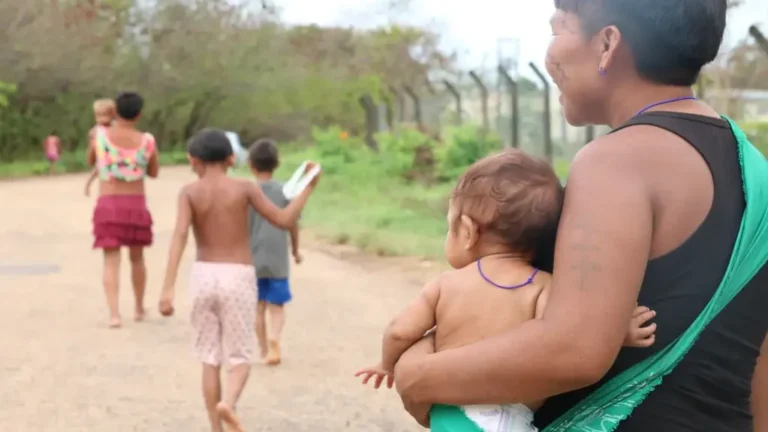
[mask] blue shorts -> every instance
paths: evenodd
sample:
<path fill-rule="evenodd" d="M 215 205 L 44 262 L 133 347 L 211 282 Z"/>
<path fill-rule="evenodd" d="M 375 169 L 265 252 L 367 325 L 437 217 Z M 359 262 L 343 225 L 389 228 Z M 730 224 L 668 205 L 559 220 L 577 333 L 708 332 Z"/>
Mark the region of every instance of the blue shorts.
<path fill-rule="evenodd" d="M 290 290 L 288 279 L 257 278 L 258 296 L 258 301 L 264 301 L 271 304 L 279 305 L 283 305 L 291 300 L 292 296 Z"/>

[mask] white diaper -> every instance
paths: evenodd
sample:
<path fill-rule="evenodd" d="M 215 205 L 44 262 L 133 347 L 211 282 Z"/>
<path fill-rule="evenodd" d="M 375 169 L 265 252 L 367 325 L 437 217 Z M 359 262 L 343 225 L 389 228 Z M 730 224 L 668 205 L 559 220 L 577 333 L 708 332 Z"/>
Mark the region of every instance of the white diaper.
<path fill-rule="evenodd" d="M 533 419 L 534 413 L 526 406 L 522 404 L 516 404 L 514 405 L 477 405 L 461 407 L 467 417 L 474 421 L 485 432 L 538 432 L 537 428 L 533 424 Z"/>

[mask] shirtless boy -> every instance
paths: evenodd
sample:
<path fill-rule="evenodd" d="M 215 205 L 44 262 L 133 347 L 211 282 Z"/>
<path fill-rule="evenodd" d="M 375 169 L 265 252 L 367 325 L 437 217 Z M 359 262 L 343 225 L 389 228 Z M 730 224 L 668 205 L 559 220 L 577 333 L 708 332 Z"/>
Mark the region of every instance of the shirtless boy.
<path fill-rule="evenodd" d="M 243 428 L 235 413 L 235 407 L 248 378 L 255 347 L 254 323 L 256 303 L 253 291 L 256 281 L 249 242 L 248 215 L 251 207 L 273 225 L 288 229 L 294 225 L 316 184 L 318 178 L 283 210 L 275 207 L 256 184 L 245 180 L 233 179 L 226 174 L 234 159 L 231 143 L 222 131 L 206 129 L 195 135 L 188 144 L 188 157 L 198 180 L 185 186 L 179 194 L 177 221 L 170 248 L 165 280 L 159 307 L 162 315 L 172 316 L 176 279 L 181 258 L 187 242 L 190 226 L 194 232 L 198 255 L 191 269 L 190 286 L 193 306 L 191 320 L 196 333 L 195 351 L 203 366 L 203 390 L 205 402 L 213 432 L 223 432 L 222 421 L 230 431 L 241 432 Z M 226 362 L 230 368 L 225 396 L 221 396 L 220 365 Z"/>
<path fill-rule="evenodd" d="M 445 244 L 445 256 L 454 270 L 444 273 L 427 284 L 417 298 L 390 323 L 384 335 L 381 361 L 377 366 L 359 371 L 355 376 L 363 376 L 364 385 L 375 376 L 374 387 L 378 388 L 385 379 L 388 387 L 392 387 L 394 367 L 401 355 L 431 329 L 435 329 L 435 349 L 441 351 L 466 345 L 512 329 L 526 321 L 542 317 L 552 276 L 533 267 L 539 251 L 554 243 L 564 192 L 556 175 L 546 162 L 533 159 L 519 150 L 508 150 L 477 162 L 461 177 L 452 195 L 448 215 L 448 231 Z M 524 404 L 499 406 L 433 407 L 430 417 L 432 429 L 442 431 L 457 430 L 453 420 L 458 415 L 473 422 L 478 429 L 489 432 L 536 431 L 532 423 L 533 413 L 544 401 L 524 401 Z M 654 343 L 655 324 L 640 327 L 656 314 L 646 308 L 638 308 L 629 327 L 625 346 L 646 347 Z"/>

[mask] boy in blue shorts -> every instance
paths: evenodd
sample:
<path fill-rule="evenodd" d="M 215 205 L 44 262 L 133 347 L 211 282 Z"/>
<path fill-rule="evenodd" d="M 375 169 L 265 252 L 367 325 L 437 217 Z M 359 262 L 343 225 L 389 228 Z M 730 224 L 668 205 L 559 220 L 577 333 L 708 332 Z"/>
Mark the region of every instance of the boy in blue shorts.
<path fill-rule="evenodd" d="M 251 209 L 249 222 L 252 259 L 257 273 L 258 298 L 255 328 L 262 359 L 268 365 L 278 365 L 281 361 L 280 338 L 285 320 L 284 305 L 292 299 L 288 278 L 290 267 L 288 255 L 288 236 L 285 230 L 275 227 Z M 249 151 L 249 162 L 252 172 L 263 192 L 277 207 L 284 208 L 290 203 L 283 193 L 283 184 L 273 179 L 273 172 L 279 166 L 278 150 L 274 141 L 267 139 L 255 141 Z M 300 264 L 302 259 L 298 249 L 298 223 L 288 230 L 291 241 L 291 251 L 296 264 Z M 266 317 L 269 314 L 269 336 L 267 332 Z"/>

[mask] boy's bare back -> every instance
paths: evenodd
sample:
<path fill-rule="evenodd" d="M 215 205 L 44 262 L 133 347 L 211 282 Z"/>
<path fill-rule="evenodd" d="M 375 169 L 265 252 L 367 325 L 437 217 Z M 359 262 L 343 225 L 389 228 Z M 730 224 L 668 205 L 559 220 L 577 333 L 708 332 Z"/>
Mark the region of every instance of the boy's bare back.
<path fill-rule="evenodd" d="M 439 277 L 439 296 L 435 311 L 436 328 L 435 347 L 437 351 L 468 345 L 504 332 L 514 328 L 525 322 L 539 317 L 543 310 L 551 281 L 551 275 L 543 272 L 537 272 L 532 282 L 519 288 L 507 289 L 495 286 L 484 279 L 478 270 L 477 264 L 473 263 L 463 268 L 447 272 Z M 504 286 L 515 286 L 525 282 L 534 272 L 533 268 L 523 263 L 511 263 L 507 260 L 482 260 L 483 270 L 496 284 Z"/>
<path fill-rule="evenodd" d="M 188 200 L 191 211 L 191 221 L 197 247 L 197 261 L 251 264 L 251 254 L 249 246 L 248 216 L 254 185 L 250 182 L 223 176 L 217 176 L 212 178 L 205 177 L 186 186 L 184 193 Z"/>

